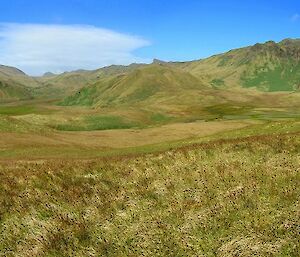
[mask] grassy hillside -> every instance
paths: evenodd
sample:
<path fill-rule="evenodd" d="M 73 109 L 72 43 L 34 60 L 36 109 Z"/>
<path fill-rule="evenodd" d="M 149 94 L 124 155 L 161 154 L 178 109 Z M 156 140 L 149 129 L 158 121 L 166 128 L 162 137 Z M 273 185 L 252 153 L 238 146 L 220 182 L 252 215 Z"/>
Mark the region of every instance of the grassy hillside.
<path fill-rule="evenodd" d="M 0 65 L 0 79 L 3 83 L 4 82 L 21 85 L 31 88 L 34 88 L 39 86 L 39 84 L 35 78 L 29 76 L 22 71 L 14 67 Z"/>
<path fill-rule="evenodd" d="M 81 70 L 70 72 L 65 72 L 61 74 L 57 75 L 50 73 L 46 73 L 44 76 L 36 78 L 40 84 L 39 88 L 35 90 L 36 97 L 41 98 L 62 98 L 71 95 L 75 93 L 80 89 L 95 83 L 99 80 L 112 77 L 120 74 L 124 74 L 139 67 L 143 67 L 143 64 L 134 64 L 136 63 L 127 66 L 117 65 L 113 65 L 102 68 L 95 70 L 87 71 L 89 70 Z"/>
<path fill-rule="evenodd" d="M 40 86 L 37 81 L 24 73 L 20 70 L 16 68 L 2 65 L 0 65 L 0 102 L 5 102 L 19 100 L 28 99 L 32 99 L 32 92 L 33 88 Z"/>
<path fill-rule="evenodd" d="M 298 91 L 300 84 L 300 66 L 299 62 L 300 40 L 287 39 L 277 43 L 272 41 L 243 48 L 237 49 L 202 60 L 179 63 L 174 62 L 170 63 L 156 60 L 151 65 L 141 64 L 132 64 L 128 66 L 114 65 L 91 71 L 81 70 L 56 75 L 52 74 L 34 78 L 13 67 L 0 66 L 0 80 L 7 85 L 30 88 L 34 88 L 32 95 L 36 98 L 43 99 L 65 99 L 63 104 L 68 105 L 107 106 L 129 104 L 140 102 L 145 102 L 159 105 L 161 101 L 174 104 L 174 97 L 180 98 L 179 101 L 185 101 L 195 94 L 196 84 L 205 85 L 213 89 L 229 89 L 235 91 L 243 88 L 269 92 L 282 91 Z M 12 89 L 13 93 L 7 91 L 0 93 L 2 97 L 8 98 L 10 94 L 12 99 L 27 98 L 26 93 L 23 98 L 21 89 Z M 211 97 L 217 95 L 216 91 L 211 91 L 207 94 Z M 164 93 L 167 89 L 171 92 L 167 99 Z M 220 98 L 214 100 L 219 103 Z"/>
<path fill-rule="evenodd" d="M 138 105 L 146 107 L 155 106 L 159 109 L 182 109 L 182 106 L 199 109 L 200 106 L 204 108 L 211 105 L 224 104 L 243 107 L 244 103 L 255 105 L 262 103 L 261 98 L 265 97 L 267 103 L 270 96 L 258 92 L 275 92 L 280 91 L 291 92 L 299 90 L 300 80 L 300 40 L 285 40 L 279 43 L 271 41 L 265 43 L 243 48 L 232 50 L 224 54 L 216 55 L 203 60 L 179 63 L 173 62 L 166 62 L 155 60 L 151 65 L 119 66 L 108 67 L 99 70 L 95 73 L 85 73 L 93 77 L 89 84 L 63 100 L 62 105 L 76 105 L 102 107 Z"/>
<path fill-rule="evenodd" d="M 83 72 L 73 72 L 69 73 L 64 73 L 60 75 L 45 76 L 37 78 L 38 82 L 40 83 L 40 87 L 35 89 L 34 94 L 36 98 L 48 99 L 50 98 L 59 99 L 74 93 L 80 88 L 89 85 L 89 80 L 88 75 Z"/>
<path fill-rule="evenodd" d="M 0 77 L 0 102 L 5 102 L 15 100 L 29 99 L 32 98 L 32 94 L 30 89 L 13 81 L 2 81 Z"/>
<path fill-rule="evenodd" d="M 200 80 L 188 73 L 168 66 L 156 64 L 153 64 L 148 66 L 136 69 L 128 73 L 107 78 L 101 79 L 96 83 L 88 87 L 83 88 L 74 95 L 69 97 L 64 100 L 63 104 L 68 105 L 90 105 L 99 106 L 122 105 L 130 105 L 143 102 L 158 101 L 167 98 L 173 98 L 177 96 L 184 95 L 192 90 L 202 90 L 206 88 Z"/>
<path fill-rule="evenodd" d="M 26 76 L 26 74 L 22 71 L 14 67 L 2 65 L 0 65 L 0 73 L 1 75 L 12 76 Z"/>
<path fill-rule="evenodd" d="M 300 138 L 298 134 L 256 136 L 240 139 L 215 141 L 163 153 L 129 157 L 92 160 L 73 160 L 5 161 L 0 163 L 0 234 L 0 254 L 4 256 L 95 256 L 216 256 L 220 257 L 249 256 L 281 256 L 298 257 L 300 253 L 299 242 L 299 200 L 300 190 L 299 164 Z"/>
<path fill-rule="evenodd" d="M 300 40 L 294 40 L 288 39 L 277 43 L 270 41 L 263 44 L 257 44 L 253 46 L 232 50 L 223 54 L 213 56 L 203 60 L 191 62 L 173 64 L 210 83 L 214 87 L 220 88 L 225 87 L 236 87 L 255 88 L 264 91 L 293 91 L 299 89 L 300 81 L 300 58 L 299 54 L 300 48 Z"/>

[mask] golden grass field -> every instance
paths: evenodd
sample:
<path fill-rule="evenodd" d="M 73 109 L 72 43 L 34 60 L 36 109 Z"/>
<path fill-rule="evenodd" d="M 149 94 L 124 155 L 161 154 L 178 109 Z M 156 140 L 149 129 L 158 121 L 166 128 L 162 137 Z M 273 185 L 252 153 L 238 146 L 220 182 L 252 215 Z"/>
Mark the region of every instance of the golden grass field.
<path fill-rule="evenodd" d="M 242 110 L 222 105 L 215 107 L 207 113 L 202 109 L 199 116 L 195 115 L 195 110 L 185 117 L 167 113 L 155 113 L 151 110 L 117 109 L 105 110 L 82 107 L 59 107 L 50 103 L 28 102 L 0 106 L 0 223 L 0 256 L 193 256 L 244 257 L 257 256 L 300 257 L 300 205 L 300 120 L 298 111 L 280 105 L 276 108 L 264 107 Z M 181 110 L 186 116 L 187 109 Z"/>
<path fill-rule="evenodd" d="M 137 147 L 188 139 L 196 137 L 202 137 L 249 126 L 252 122 L 218 121 L 210 122 L 202 122 L 184 123 L 164 125 L 163 126 L 143 129 L 106 130 L 102 131 L 80 131 L 74 132 L 70 131 L 56 132 L 48 132 L 40 134 L 30 133 L 5 132 L 1 133 L 0 143 L 1 145 L 0 150 L 2 154 L 14 152 L 16 150 L 25 157 L 38 157 L 43 158 L 43 153 L 48 157 L 59 157 L 62 155 L 68 156 L 68 151 L 77 150 L 77 155 L 84 151 L 94 152 L 94 156 L 108 150 Z M 33 152 L 35 148 L 37 152 Z M 46 155 L 50 152 L 50 156 Z"/>
<path fill-rule="evenodd" d="M 299 246 L 300 208 L 299 204 L 300 186 L 300 141 L 299 132 L 217 140 L 187 146 L 159 153 L 143 154 L 119 157 L 104 157 L 96 159 L 17 160 L 2 160 L 0 166 L 0 206 L 0 252 L 2 256 L 215 256 L 223 257 L 248 256 L 299 256 L 300 250 Z"/>

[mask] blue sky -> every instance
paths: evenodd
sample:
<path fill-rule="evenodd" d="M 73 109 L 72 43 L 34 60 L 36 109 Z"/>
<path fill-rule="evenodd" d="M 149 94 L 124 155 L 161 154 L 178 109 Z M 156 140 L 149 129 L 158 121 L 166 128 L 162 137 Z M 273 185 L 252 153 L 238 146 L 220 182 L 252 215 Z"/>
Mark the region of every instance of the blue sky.
<path fill-rule="evenodd" d="M 36 74 L 49 70 L 57 72 L 79 68 L 93 68 L 114 63 L 119 64 L 126 64 L 132 61 L 149 61 L 154 58 L 166 60 L 189 60 L 202 58 L 231 49 L 269 40 L 279 41 L 285 38 L 300 38 L 300 0 L 229 0 L 225 1 L 215 0 L 206 1 L 196 0 L 62 0 L 5 0 L 0 2 L 1 15 L 0 20 L 1 25 L 0 32 L 0 63 L 12 65 L 22 68 L 29 73 Z M 68 47 L 70 55 L 78 53 L 78 58 L 70 58 L 66 53 L 63 57 L 54 59 L 49 64 L 44 58 L 61 55 Z M 86 49 L 95 47 L 96 54 Z M 84 54 L 90 57 L 80 61 Z M 32 36 L 30 25 L 36 32 Z M 82 41 L 83 37 L 89 38 L 88 42 Z M 23 42 L 27 42 L 28 46 L 22 48 Z M 112 41 L 101 42 L 109 37 Z M 88 33 L 83 32 L 84 28 L 89 29 Z M 52 51 L 47 55 L 46 53 L 51 47 Z M 29 45 L 33 45 L 34 49 L 30 49 Z M 65 48 L 59 49 L 62 44 Z"/>

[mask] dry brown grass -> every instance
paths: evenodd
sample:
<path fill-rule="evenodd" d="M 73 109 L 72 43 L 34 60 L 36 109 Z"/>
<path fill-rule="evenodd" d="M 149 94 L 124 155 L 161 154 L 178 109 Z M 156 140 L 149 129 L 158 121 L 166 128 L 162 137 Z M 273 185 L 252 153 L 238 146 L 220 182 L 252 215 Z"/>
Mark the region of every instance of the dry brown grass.
<path fill-rule="evenodd" d="M 31 161 L 2 161 L 0 165 L 0 234 L 0 255 L 7 256 L 218 256 L 285 256 L 298 257 L 300 253 L 299 243 L 300 211 L 299 200 L 300 190 L 300 140 L 299 133 L 281 135 L 255 136 L 242 139 L 220 140 L 214 142 L 185 147 L 163 153 L 122 157 L 105 158 L 90 160 L 72 160 L 68 159 Z"/>
<path fill-rule="evenodd" d="M 31 132 L 26 133 L 4 132 L 0 132 L 0 150 L 10 153 L 14 157 L 14 150 L 21 150 L 28 157 L 38 157 L 43 158 L 51 156 L 58 157 L 61 153 L 58 148 L 62 148 L 66 153 L 69 152 L 72 157 L 72 151 L 76 151 L 76 157 L 81 152 L 87 150 L 94 150 L 94 155 L 97 155 L 97 151 L 101 151 L 111 149 L 142 146 L 195 137 L 201 137 L 215 134 L 219 132 L 223 132 L 241 128 L 248 126 L 253 123 L 246 121 L 241 122 L 237 121 L 218 121 L 214 122 L 202 122 L 184 123 L 170 124 L 158 127 L 143 129 L 129 129 L 115 130 L 93 131 L 81 131 L 71 132 L 61 131 L 63 132 L 48 131 L 43 133 Z M 58 156 L 54 154 L 58 149 Z"/>

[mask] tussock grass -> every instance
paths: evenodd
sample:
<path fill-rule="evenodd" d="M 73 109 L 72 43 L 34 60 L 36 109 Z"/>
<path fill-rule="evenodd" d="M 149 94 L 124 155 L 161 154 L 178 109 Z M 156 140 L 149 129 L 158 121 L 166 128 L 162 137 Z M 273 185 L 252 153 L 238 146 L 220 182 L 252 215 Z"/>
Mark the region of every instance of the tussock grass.
<path fill-rule="evenodd" d="M 299 242 L 300 214 L 299 210 L 300 180 L 300 138 L 299 133 L 281 135 L 254 136 L 243 139 L 220 140 L 199 145 L 189 146 L 163 153 L 123 157 L 105 158 L 94 160 L 4 161 L 0 163 L 0 255 L 5 256 L 220 256 L 300 256 Z"/>

